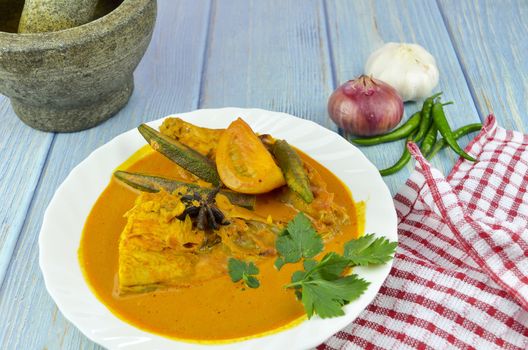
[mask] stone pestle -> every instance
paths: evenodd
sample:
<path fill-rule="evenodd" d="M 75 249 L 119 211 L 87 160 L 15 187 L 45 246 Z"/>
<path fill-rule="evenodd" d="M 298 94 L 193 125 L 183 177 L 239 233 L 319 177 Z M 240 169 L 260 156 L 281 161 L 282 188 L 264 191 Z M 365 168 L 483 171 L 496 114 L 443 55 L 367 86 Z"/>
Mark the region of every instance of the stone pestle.
<path fill-rule="evenodd" d="M 75 27 L 89 22 L 94 19 L 95 11 L 98 0 L 26 0 L 24 6 L 20 20 L 18 30 L 19 33 L 51 32 Z"/>

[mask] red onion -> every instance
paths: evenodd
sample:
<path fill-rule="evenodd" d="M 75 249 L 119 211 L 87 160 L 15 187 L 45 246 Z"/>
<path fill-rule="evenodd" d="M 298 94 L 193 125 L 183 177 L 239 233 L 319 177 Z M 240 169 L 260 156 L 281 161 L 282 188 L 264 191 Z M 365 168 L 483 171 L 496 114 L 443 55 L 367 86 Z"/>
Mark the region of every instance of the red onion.
<path fill-rule="evenodd" d="M 352 134 L 360 136 L 371 136 L 383 134 L 394 128 L 401 121 L 403 114 L 403 101 L 394 88 L 387 84 L 379 80 L 363 75 L 356 79 L 348 81 L 339 87 L 333 92 L 328 101 L 328 112 L 332 120 L 341 128 Z"/>

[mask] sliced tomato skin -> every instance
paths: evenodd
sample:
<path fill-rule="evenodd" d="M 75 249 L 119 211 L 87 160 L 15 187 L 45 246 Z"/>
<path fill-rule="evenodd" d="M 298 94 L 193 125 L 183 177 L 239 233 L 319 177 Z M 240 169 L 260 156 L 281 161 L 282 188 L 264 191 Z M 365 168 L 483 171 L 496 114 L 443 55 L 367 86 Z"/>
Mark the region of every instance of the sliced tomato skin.
<path fill-rule="evenodd" d="M 225 130 L 219 140 L 216 152 L 216 164 L 218 173 L 223 184 L 230 189 L 241 193 L 256 194 L 266 193 L 271 191 L 286 184 L 284 177 L 273 157 L 247 123 L 238 118 Z"/>

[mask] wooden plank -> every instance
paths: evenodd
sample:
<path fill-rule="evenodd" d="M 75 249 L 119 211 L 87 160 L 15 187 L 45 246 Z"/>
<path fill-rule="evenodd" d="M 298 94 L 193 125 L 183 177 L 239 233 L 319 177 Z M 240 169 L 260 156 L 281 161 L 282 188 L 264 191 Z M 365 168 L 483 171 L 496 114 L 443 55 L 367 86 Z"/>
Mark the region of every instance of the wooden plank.
<path fill-rule="evenodd" d="M 483 118 L 490 113 L 494 113 L 499 123 L 506 128 L 528 132 L 528 39 L 528 24 L 526 20 L 528 16 L 528 2 L 510 0 L 506 1 L 480 0 L 466 1 L 440 0 L 439 5 L 461 63 L 480 115 Z"/>
<path fill-rule="evenodd" d="M 436 58 L 440 73 L 440 84 L 434 91 L 444 91 L 444 100 L 453 100 L 456 104 L 446 108 L 449 120 L 454 128 L 473 122 L 478 121 L 478 116 L 454 49 L 451 42 L 435 0 L 415 1 L 411 7 L 406 0 L 352 1 L 337 0 L 339 1 L 326 1 L 330 40 L 334 66 L 335 82 L 340 84 L 363 73 L 364 65 L 370 53 L 386 42 L 409 42 L 421 44 Z M 400 156 L 403 149 L 403 142 L 386 145 L 360 148 L 379 169 L 392 165 Z M 404 182 L 415 165 L 411 162 L 405 169 L 394 175 L 384 178 L 393 195 Z M 442 152 L 433 161 L 434 165 L 446 173 L 452 168 L 456 158 L 452 152 Z M 405 109 L 407 117 L 422 106 L 416 103 L 406 103 Z M 461 140 L 461 145 L 465 145 L 469 140 Z"/>
<path fill-rule="evenodd" d="M 136 88 L 128 105 L 116 116 L 98 127 L 79 133 L 58 135 L 54 143 L 26 222 L 23 228 L 17 248 L 0 294 L 0 312 L 2 316 L 0 331 L 0 349 L 78 349 L 82 348 L 93 349 L 100 348 L 87 340 L 75 327 L 65 320 L 45 290 L 38 264 L 38 249 L 37 240 L 43 213 L 55 190 L 74 166 L 85 158 L 89 153 L 121 132 L 135 127 L 141 122 L 159 118 L 169 113 L 196 109 L 198 96 L 210 4 L 206 2 L 164 0 L 159 2 L 158 20 L 152 43 L 135 74 Z"/>
<path fill-rule="evenodd" d="M 313 120 L 329 128 L 336 128 L 327 118 L 326 101 L 332 90 L 331 75 L 324 22 L 324 13 L 321 1 L 256 1 L 236 0 L 234 1 L 216 1 L 213 10 L 210 41 L 207 58 L 201 102 L 202 107 L 221 107 L 228 106 L 261 108 L 289 113 L 302 118 Z"/>
<path fill-rule="evenodd" d="M 54 174 L 44 178 L 42 187 L 38 194 L 29 221 L 24 229 L 23 239 L 3 292 L 0 309 L 8 314 L 8 319 L 12 320 L 3 332 L 3 345 L 8 348 L 31 348 L 45 346 L 51 348 L 76 348 L 87 346 L 92 349 L 94 345 L 85 341 L 73 327 L 60 316 L 49 297 L 42 289 L 42 281 L 34 260 L 26 262 L 28 256 L 36 255 L 36 247 L 32 247 L 41 218 L 36 214 L 43 211 L 53 191 L 46 188 L 56 188 L 66 173 L 62 170 L 57 177 L 57 169 L 71 168 L 73 162 L 69 158 L 81 159 L 88 153 L 85 148 L 93 149 L 104 140 L 93 139 L 87 142 L 92 146 L 87 147 L 80 145 L 64 154 L 54 150 L 50 158 L 49 167 L 54 169 L 46 172 Z M 296 45 L 302 47 L 305 41 L 311 46 L 311 52 L 303 69 L 310 71 L 311 76 L 316 78 L 317 83 L 309 82 L 315 87 L 322 85 L 319 81 L 326 81 L 324 93 L 320 89 L 315 97 L 322 103 L 313 101 L 314 96 L 309 97 L 297 79 L 304 76 L 302 71 L 294 69 L 294 73 L 286 83 L 279 87 L 269 89 L 268 99 L 258 94 L 258 85 L 253 87 L 255 95 L 248 93 L 243 86 L 231 85 L 238 91 L 251 97 L 246 100 L 246 106 L 258 106 L 272 109 L 277 106 L 288 112 L 316 119 L 325 114 L 313 112 L 314 106 L 320 106 L 320 111 L 324 111 L 324 102 L 331 89 L 328 67 L 324 78 L 320 73 L 324 68 L 329 66 L 327 56 L 324 63 L 318 59 L 326 54 L 322 37 L 313 40 L 312 35 L 320 35 L 316 28 L 320 27 L 314 22 L 310 28 L 303 28 L 300 22 L 294 22 L 298 27 L 288 28 L 289 33 L 283 33 L 284 29 L 279 31 L 279 35 L 299 36 Z M 237 102 L 212 98 L 210 93 L 206 95 L 204 87 L 203 106 L 222 105 L 241 105 Z M 299 52 L 280 68 L 281 74 L 287 75 L 296 62 L 302 62 L 304 53 Z M 262 83 L 266 79 L 281 81 L 276 77 L 272 79 L 260 74 L 261 62 L 257 59 L 257 65 L 249 64 L 248 70 L 260 77 L 251 83 Z M 79 139 L 73 135 L 60 142 L 60 149 L 64 150 L 66 144 L 74 142 Z M 322 20 L 322 4 L 313 3 L 312 9 L 318 13 L 317 21 Z M 104 128 L 101 132 L 115 134 L 119 131 L 115 124 Z M 22 297 L 25 302 L 22 307 L 14 308 L 13 301 L 17 296 Z M 258 28 L 257 33 L 267 31 L 265 20 L 251 29 Z M 280 47 L 278 53 L 289 56 L 288 47 Z M 201 56 L 195 52 L 183 51 L 192 59 Z M 167 30 L 165 25 L 158 25 L 164 28 L 165 35 L 169 36 L 173 34 L 174 30 Z M 207 66 L 214 72 L 216 60 L 212 59 Z M 185 23 L 183 27 L 187 26 L 187 32 L 193 31 L 191 23 Z M 168 78 L 163 74 L 152 77 L 153 80 Z M 37 277 L 24 283 L 24 275 Z M 172 82 L 170 86 L 186 86 L 178 82 Z M 236 6 L 227 12 L 239 13 Z M 258 55 L 264 52 L 265 47 L 259 47 Z M 135 126 L 140 120 L 126 122 Z M 84 137 L 88 138 L 96 136 L 89 132 Z M 254 18 L 260 13 L 260 9 L 252 14 Z M 204 81 L 210 82 L 208 75 L 204 75 Z M 281 15 L 280 22 L 289 22 Z M 223 80 L 218 78 L 213 81 L 220 84 Z M 269 28 L 273 28 L 276 22 L 270 22 Z M 270 16 L 272 9 L 268 6 L 267 11 Z M 308 85 L 305 77 L 301 83 Z M 290 14 L 296 7 L 290 7 Z M 189 38 L 187 42 L 192 42 L 194 38 Z M 251 81 L 251 76 L 247 76 L 247 81 Z M 37 289 L 38 293 L 28 292 Z M 272 42 L 278 38 L 269 38 Z M 151 47 L 149 53 L 156 50 Z M 308 65 L 315 60 L 315 65 Z M 300 32 L 291 33 L 294 29 Z M 229 40 L 222 38 L 224 43 Z M 305 21 L 308 16 L 305 11 Z M 164 47 L 161 43 L 157 47 Z M 135 112 L 132 118 L 139 113 Z M 56 147 L 59 147 L 59 139 Z M 179 73 L 186 71 L 182 69 Z"/>
<path fill-rule="evenodd" d="M 0 126 L 0 197 L 2 201 L 0 208 L 0 285 L 1 285 L 13 254 L 19 235 L 36 188 L 54 135 L 34 130 L 22 123 L 15 114 L 11 107 L 8 99 L 0 95 L 0 115 L 2 119 Z"/>

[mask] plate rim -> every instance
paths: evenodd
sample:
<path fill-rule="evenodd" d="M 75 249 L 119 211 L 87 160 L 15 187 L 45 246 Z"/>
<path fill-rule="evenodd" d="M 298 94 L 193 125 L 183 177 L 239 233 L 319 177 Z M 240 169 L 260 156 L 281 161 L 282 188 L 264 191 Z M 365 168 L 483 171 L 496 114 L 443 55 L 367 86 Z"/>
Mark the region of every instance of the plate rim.
<path fill-rule="evenodd" d="M 45 211 L 38 239 L 39 249 L 39 265 L 44 281 L 45 287 L 64 317 L 92 341 L 100 345 L 111 348 L 112 343 L 101 338 L 95 333 L 80 326 L 78 317 L 66 307 L 64 301 L 54 285 L 50 284 L 52 280 L 48 266 L 45 237 L 57 201 L 71 181 L 91 162 L 112 145 L 117 144 L 124 139 L 138 136 L 137 129 L 133 128 L 118 135 L 94 150 L 70 171 L 68 175 L 57 188 Z M 193 115 L 216 113 L 220 115 L 231 114 L 233 119 L 238 115 L 270 115 L 302 124 L 309 125 L 313 128 L 320 130 L 322 134 L 330 135 L 341 143 L 345 142 L 355 156 L 359 156 L 370 172 L 377 175 L 373 180 L 376 184 L 381 196 L 389 200 L 384 204 L 389 204 L 390 210 L 384 219 L 390 222 L 393 231 L 382 234 L 397 242 L 397 217 L 392 196 L 387 186 L 383 181 L 377 169 L 359 149 L 334 132 L 312 121 L 294 116 L 286 113 L 254 108 L 225 107 L 221 108 L 198 109 L 190 112 L 173 114 L 145 123 L 157 128 L 165 118 L 177 116 L 185 120 L 194 119 Z M 160 338 L 167 340 L 176 347 L 193 348 L 218 348 L 245 347 L 246 343 L 254 348 L 261 340 L 282 334 L 286 334 L 300 325 L 275 333 L 245 340 L 228 343 L 208 344 L 199 344 L 182 340 L 173 339 L 143 330 L 129 324 L 114 314 L 97 297 L 82 275 L 83 281 L 96 301 L 105 308 L 107 312 L 121 323 L 130 327 L 138 333 L 139 345 L 142 340 L 140 333 L 146 333 L 149 337 Z M 341 327 L 329 334 L 302 340 L 299 348 L 308 348 L 316 346 L 350 323 L 373 301 L 392 268 L 393 260 L 381 267 L 367 268 L 354 268 L 360 271 L 360 275 L 370 270 L 379 269 L 385 270 L 383 278 L 376 281 L 375 291 L 369 285 L 369 298 L 357 314 L 352 318 L 340 323 Z M 309 321 L 302 321 L 301 325 L 307 322 L 317 321 L 322 322 L 345 318 L 350 315 L 347 308 L 346 313 L 343 317 L 322 320 L 317 318 Z M 358 300 L 346 306 L 357 305 Z M 346 185 L 350 187 L 340 176 L 336 174 Z M 130 344 L 130 349 L 134 348 L 134 344 Z M 95 201 L 101 193 L 96 194 Z M 80 239 L 83 230 L 78 234 Z M 84 216 L 82 226 L 86 220 Z M 367 230 L 368 223 L 364 226 Z M 93 207 L 94 202 L 89 205 Z"/>

